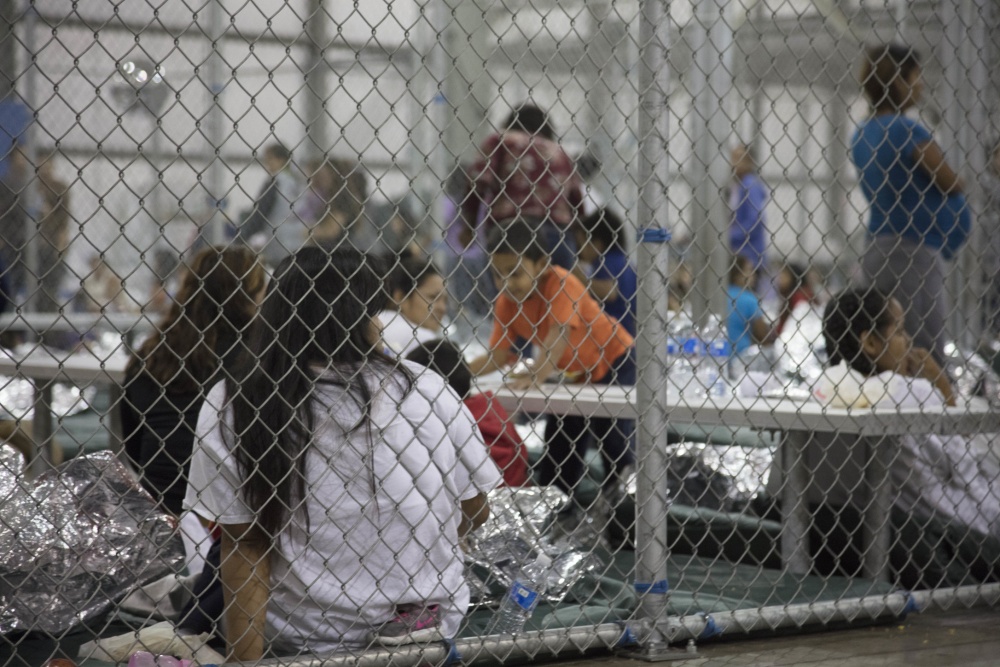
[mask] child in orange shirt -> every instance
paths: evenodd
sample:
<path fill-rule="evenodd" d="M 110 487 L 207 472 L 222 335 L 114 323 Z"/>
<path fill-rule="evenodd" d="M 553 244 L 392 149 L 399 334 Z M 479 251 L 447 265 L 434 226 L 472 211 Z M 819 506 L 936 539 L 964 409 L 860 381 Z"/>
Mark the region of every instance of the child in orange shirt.
<path fill-rule="evenodd" d="M 632 336 L 612 317 L 608 316 L 582 283 L 567 270 L 551 264 L 540 234 L 528 224 L 516 222 L 508 226 L 491 230 L 488 241 L 491 268 L 499 294 L 494 306 L 495 323 L 490 341 L 490 353 L 470 363 L 472 373 L 479 375 L 499 370 L 506 364 L 510 350 L 518 338 L 530 340 L 536 350 L 533 373 L 512 379 L 509 385 L 516 389 L 526 389 L 542 382 L 559 371 L 576 380 L 596 384 L 634 385 L 635 381 L 635 363 Z M 566 416 L 549 418 L 546 428 L 547 451 L 540 464 L 539 483 L 545 485 L 554 483 L 570 495 L 585 475 L 585 455 L 593 439 L 601 444 L 606 473 L 605 486 L 618 480 L 623 467 L 635 461 L 630 442 L 635 428 L 632 420 Z"/>

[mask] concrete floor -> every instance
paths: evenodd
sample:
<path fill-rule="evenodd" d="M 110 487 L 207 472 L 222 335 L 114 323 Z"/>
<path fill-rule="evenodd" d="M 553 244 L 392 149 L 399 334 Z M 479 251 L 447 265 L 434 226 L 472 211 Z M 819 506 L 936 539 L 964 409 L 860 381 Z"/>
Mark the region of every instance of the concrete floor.
<path fill-rule="evenodd" d="M 816 633 L 707 643 L 698 647 L 698 655 L 664 664 L 679 667 L 760 667 L 804 665 L 815 667 L 871 666 L 940 667 L 953 665 L 967 667 L 1000 665 L 1000 608 L 913 614 L 900 624 Z M 636 667 L 644 663 L 626 658 L 611 656 L 588 659 L 559 661 L 557 667 Z"/>

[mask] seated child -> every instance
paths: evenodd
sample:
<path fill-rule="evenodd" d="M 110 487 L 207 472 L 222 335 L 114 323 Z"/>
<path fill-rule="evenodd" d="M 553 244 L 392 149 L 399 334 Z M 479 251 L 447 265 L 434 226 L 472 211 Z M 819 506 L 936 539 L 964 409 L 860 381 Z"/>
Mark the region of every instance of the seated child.
<path fill-rule="evenodd" d="M 437 268 L 430 261 L 406 257 L 400 260 L 390 272 L 388 287 L 392 301 L 397 307 L 383 310 L 378 316 L 382 326 L 382 339 L 384 344 L 392 353 L 404 356 L 420 343 L 439 337 L 447 311 L 447 296 L 444 281 Z"/>
<path fill-rule="evenodd" d="M 734 354 L 739 354 L 753 345 L 768 345 L 773 343 L 777 336 L 775 330 L 766 320 L 754 290 L 757 277 L 752 261 L 742 255 L 734 255 L 730 271 L 727 292 L 727 303 L 726 324 L 728 337 Z"/>
<path fill-rule="evenodd" d="M 781 312 L 775 329 L 779 335 L 783 332 L 787 321 L 797 307 L 802 304 L 815 304 L 815 292 L 810 282 L 810 273 L 808 268 L 796 262 L 788 262 L 782 268 L 777 277 L 776 288 L 781 301 Z"/>
<path fill-rule="evenodd" d="M 894 486 L 893 531 L 890 564 L 903 587 L 911 589 L 997 580 L 1000 575 L 1000 499 L 992 489 L 1000 473 L 1000 462 L 993 447 L 996 435 L 980 434 L 974 437 L 915 434 L 877 444 L 887 447 L 888 468 Z M 949 378 L 926 349 L 914 348 L 904 326 L 903 310 L 899 302 L 872 290 L 851 289 L 837 295 L 827 306 L 822 330 L 831 364 L 813 387 L 813 398 L 830 407 L 939 409 L 956 401 Z M 871 499 L 858 488 L 867 466 L 867 452 L 853 437 L 817 435 L 804 452 L 810 475 L 806 496 L 815 513 L 813 527 L 822 537 L 823 549 L 816 555 L 817 568 L 854 576 L 859 569 L 866 544 L 855 544 L 861 537 L 861 516 Z M 776 459 L 767 485 L 771 497 L 778 497 L 784 480 L 780 457 Z"/>
<path fill-rule="evenodd" d="M 474 418 L 486 444 L 490 455 L 501 471 L 506 485 L 514 487 L 526 485 L 528 479 L 528 455 L 524 444 L 514 427 L 514 423 L 501 404 L 497 402 L 491 392 L 471 393 L 472 375 L 458 348 L 450 342 L 443 340 L 436 340 L 421 344 L 408 354 L 406 359 L 420 364 L 444 377 L 462 400 Z"/>
<path fill-rule="evenodd" d="M 468 608 L 470 592 L 464 576 L 463 537 L 488 517 L 487 494 L 501 479 L 469 414 L 442 379 L 411 363 L 390 359 L 380 352 L 375 316 L 386 299 L 381 268 L 356 250 L 303 248 L 277 266 L 256 322 L 250 352 L 258 361 L 243 383 L 229 378 L 209 391 L 199 418 L 184 506 L 221 527 L 220 576 L 227 603 L 223 622 L 232 661 L 258 661 L 267 652 L 278 656 L 364 649 L 372 643 L 397 644 L 454 637 Z"/>
<path fill-rule="evenodd" d="M 507 363 L 508 354 L 518 337 L 532 341 L 535 352 L 535 365 L 529 373 L 511 380 L 510 385 L 516 389 L 526 389 L 546 381 L 552 374 L 561 373 L 577 381 L 598 384 L 634 385 L 635 365 L 632 336 L 601 309 L 580 281 L 567 270 L 552 264 L 538 234 L 528 224 L 517 222 L 505 228 L 492 229 L 488 238 L 491 270 L 499 292 L 494 308 L 495 320 L 488 354 L 469 363 L 472 374 L 480 375 L 499 370 Z M 604 485 L 614 484 L 634 458 L 631 448 L 634 420 L 566 416 L 547 420 L 545 436 L 548 449 L 540 464 L 539 483 L 543 485 L 556 484 L 570 495 L 584 478 L 586 453 L 593 439 L 600 443 L 608 475 Z"/>
<path fill-rule="evenodd" d="M 588 285 L 589 290 L 608 314 L 612 315 L 634 337 L 636 333 L 636 301 L 637 281 L 635 268 L 630 262 L 626 251 L 624 223 L 616 214 L 607 209 L 599 209 L 578 222 L 574 228 L 580 260 L 591 265 L 593 270 L 588 280 L 581 272 L 573 273 Z"/>

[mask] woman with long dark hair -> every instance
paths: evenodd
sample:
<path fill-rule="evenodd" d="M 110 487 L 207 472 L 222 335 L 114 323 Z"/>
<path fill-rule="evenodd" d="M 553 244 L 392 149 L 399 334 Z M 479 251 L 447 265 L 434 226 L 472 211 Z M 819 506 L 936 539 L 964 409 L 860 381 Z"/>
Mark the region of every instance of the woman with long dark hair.
<path fill-rule="evenodd" d="M 222 526 L 222 581 L 226 596 L 225 626 L 232 659 L 255 660 L 269 650 L 279 654 L 364 647 L 371 641 L 398 643 L 453 636 L 470 601 L 464 578 L 460 538 L 489 514 L 485 493 L 501 481 L 472 418 L 443 379 L 411 363 L 392 360 L 380 350 L 377 314 L 386 304 L 382 263 L 357 251 L 305 248 L 279 265 L 255 326 L 250 349 L 259 362 L 245 381 L 220 384 L 212 390 L 201 414 L 186 507 Z"/>
<path fill-rule="evenodd" d="M 127 365 L 124 397 L 120 409 L 126 452 L 144 487 L 171 513 L 180 515 L 187 484 L 187 472 L 198 416 L 206 389 L 228 372 L 234 372 L 237 357 L 246 349 L 240 338 L 255 315 L 265 288 L 265 274 L 256 254 L 246 247 L 208 248 L 197 254 L 186 269 L 179 291 L 164 319 L 135 352 Z"/>

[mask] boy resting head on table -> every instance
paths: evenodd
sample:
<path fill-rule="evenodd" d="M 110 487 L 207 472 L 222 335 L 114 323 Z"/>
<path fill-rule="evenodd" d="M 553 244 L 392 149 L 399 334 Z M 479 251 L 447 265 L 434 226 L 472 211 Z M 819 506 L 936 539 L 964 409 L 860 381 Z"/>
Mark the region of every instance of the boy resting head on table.
<path fill-rule="evenodd" d="M 535 352 L 535 366 L 525 373 L 510 379 L 508 385 L 514 389 L 526 389 L 538 386 L 552 375 L 560 373 L 575 381 L 607 385 L 635 385 L 635 367 L 633 337 L 614 318 L 606 314 L 580 281 L 565 269 L 551 264 L 542 236 L 537 229 L 519 220 L 504 228 L 495 227 L 487 237 L 491 270 L 499 293 L 494 306 L 495 320 L 487 354 L 469 363 L 474 376 L 502 370 L 518 337 L 532 342 Z M 545 434 L 547 450 L 540 464 L 539 483 L 545 485 L 554 483 L 571 495 L 585 475 L 585 455 L 593 438 L 601 444 L 605 467 L 604 488 L 614 487 L 620 479 L 623 468 L 635 461 L 631 445 L 634 421 L 611 418 L 589 418 L 569 415 L 548 419 Z"/>

